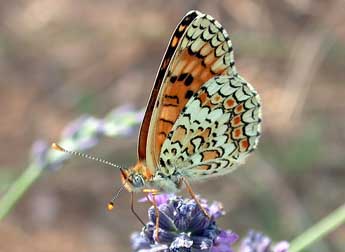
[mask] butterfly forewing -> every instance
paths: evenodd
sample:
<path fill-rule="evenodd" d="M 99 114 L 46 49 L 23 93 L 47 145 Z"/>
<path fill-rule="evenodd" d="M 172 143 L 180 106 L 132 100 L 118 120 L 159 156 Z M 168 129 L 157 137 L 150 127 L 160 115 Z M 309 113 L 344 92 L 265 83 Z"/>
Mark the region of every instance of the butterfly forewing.
<path fill-rule="evenodd" d="M 149 168 L 153 169 L 159 166 L 161 150 L 162 146 L 177 120 L 183 109 L 192 96 L 197 92 L 203 84 L 215 76 L 222 75 L 236 75 L 233 57 L 232 46 L 227 34 L 220 24 L 211 17 L 196 11 L 189 12 L 175 30 L 157 76 L 156 82 L 150 99 L 142 126 L 139 139 L 139 159 L 144 160 Z"/>
<path fill-rule="evenodd" d="M 168 68 L 173 57 L 176 51 L 176 49 L 187 28 L 190 24 L 198 15 L 198 11 L 190 11 L 181 21 L 175 30 L 171 38 L 162 61 L 158 72 L 156 78 L 151 94 L 145 113 L 145 115 L 141 127 L 139 136 L 138 147 L 138 157 L 140 161 L 145 161 L 147 152 L 147 143 L 148 133 L 149 129 L 152 124 L 151 119 L 152 119 L 152 115 L 155 109 L 155 105 L 158 99 L 158 95 L 160 90 Z"/>

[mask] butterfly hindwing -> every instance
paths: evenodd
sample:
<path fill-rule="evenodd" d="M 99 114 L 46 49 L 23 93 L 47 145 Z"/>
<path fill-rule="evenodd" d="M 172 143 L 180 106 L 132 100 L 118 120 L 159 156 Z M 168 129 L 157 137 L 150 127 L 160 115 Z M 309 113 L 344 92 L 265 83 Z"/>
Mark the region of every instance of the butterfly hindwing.
<path fill-rule="evenodd" d="M 230 76 L 221 76 L 215 77 L 205 83 L 192 98 L 188 102 L 178 118 L 163 145 L 160 155 L 160 162 L 161 166 L 166 168 L 167 173 L 177 170 L 182 175 L 192 180 L 200 180 L 215 175 L 220 175 L 232 171 L 256 147 L 260 133 L 261 111 L 259 98 L 251 85 L 241 78 L 238 74 Z"/>
<path fill-rule="evenodd" d="M 177 28 L 171 40 L 157 77 L 156 83 L 150 99 L 148 109 L 152 112 L 146 112 L 144 121 L 141 129 L 139 143 L 139 159 L 146 160 L 147 167 L 158 167 L 160 156 L 162 146 L 180 114 L 190 99 L 200 88 L 204 83 L 215 76 L 222 75 L 232 75 L 236 74 L 233 56 L 232 45 L 226 32 L 216 20 L 209 16 L 196 11 L 192 11 L 186 15 Z M 184 21 L 186 17 L 190 17 L 189 22 Z"/>

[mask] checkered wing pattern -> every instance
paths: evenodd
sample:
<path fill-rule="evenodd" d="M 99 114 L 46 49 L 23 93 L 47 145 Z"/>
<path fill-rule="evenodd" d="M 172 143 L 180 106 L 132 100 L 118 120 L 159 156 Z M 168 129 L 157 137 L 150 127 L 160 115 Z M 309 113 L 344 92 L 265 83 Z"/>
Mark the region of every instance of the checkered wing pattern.
<path fill-rule="evenodd" d="M 161 164 L 159 163 L 162 147 L 167 138 L 167 136 L 177 122 L 176 121 L 185 107 L 188 108 L 189 101 L 200 89 L 207 81 L 216 76 L 225 75 L 235 75 L 236 73 L 231 42 L 226 32 L 219 23 L 210 16 L 201 13 L 197 11 L 190 11 L 177 27 L 172 37 L 161 65 L 150 99 L 140 133 L 138 150 L 139 156 L 139 160 L 143 160 L 152 171 Z"/>
<path fill-rule="evenodd" d="M 160 166 L 166 176 L 173 175 L 177 173 L 192 180 L 199 180 L 213 176 L 224 174 L 229 172 L 236 168 L 257 145 L 261 129 L 261 117 L 260 100 L 253 87 L 237 74 L 234 75 L 214 77 L 203 85 L 190 99 L 179 116 L 163 145 L 160 155 Z"/>

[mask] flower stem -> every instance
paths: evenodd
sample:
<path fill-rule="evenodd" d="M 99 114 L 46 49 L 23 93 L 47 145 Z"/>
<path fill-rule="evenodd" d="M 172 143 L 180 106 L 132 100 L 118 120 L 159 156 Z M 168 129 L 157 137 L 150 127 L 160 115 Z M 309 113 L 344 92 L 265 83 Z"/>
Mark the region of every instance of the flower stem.
<path fill-rule="evenodd" d="M 337 209 L 326 217 L 297 237 L 293 240 L 290 244 L 289 252 L 297 252 L 301 251 L 312 244 L 314 242 L 323 237 L 338 227 L 345 222 L 345 204 Z"/>
<path fill-rule="evenodd" d="M 16 181 L 12 183 L 12 184 L 8 190 L 3 196 L 0 200 L 0 221 L 6 217 L 9 212 L 21 197 L 35 181 L 40 175 L 43 170 L 43 169 L 39 167 L 35 164 L 31 164 L 20 176 Z"/>

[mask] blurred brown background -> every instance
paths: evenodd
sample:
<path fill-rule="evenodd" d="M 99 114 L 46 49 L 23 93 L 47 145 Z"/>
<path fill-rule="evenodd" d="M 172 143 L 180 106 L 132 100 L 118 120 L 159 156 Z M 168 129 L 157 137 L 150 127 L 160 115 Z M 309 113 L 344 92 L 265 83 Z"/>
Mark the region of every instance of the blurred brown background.
<path fill-rule="evenodd" d="M 345 144 L 345 1 L 281 0 L 256 1 L 252 0 L 184 1 L 98 1 L 37 0 L 33 1 L 0 1 L 0 112 L 2 117 L 0 127 L 0 192 L 4 192 L 8 186 L 27 166 L 30 147 L 34 139 L 42 138 L 52 141 L 58 137 L 65 124 L 86 112 L 101 118 L 114 107 L 132 103 L 139 109 L 145 106 L 160 62 L 171 34 L 182 16 L 190 9 L 196 9 L 216 17 L 229 33 L 233 43 L 238 71 L 256 87 L 262 98 L 264 114 L 264 129 L 259 148 L 243 167 L 231 175 L 194 186 L 194 190 L 209 199 L 223 202 L 227 215 L 220 220 L 222 227 L 231 229 L 243 235 L 251 228 L 263 231 L 276 240 L 285 239 L 290 240 L 344 202 L 345 196 L 344 148 Z M 129 251 L 129 234 L 142 227 L 129 211 L 129 194 L 123 194 L 119 201 L 120 206 L 111 214 L 106 211 L 105 204 L 111 198 L 115 186 L 120 186 L 119 173 L 108 167 L 75 158 L 57 172 L 48 172 L 30 189 L 5 221 L 0 224 L 0 251 L 93 251 L 98 252 Z M 136 158 L 136 134 L 129 138 L 107 139 L 90 152 L 123 165 L 132 165 Z M 308 251 L 335 252 L 344 251 L 344 226 Z M 146 219 L 146 206 L 138 211 Z"/>

